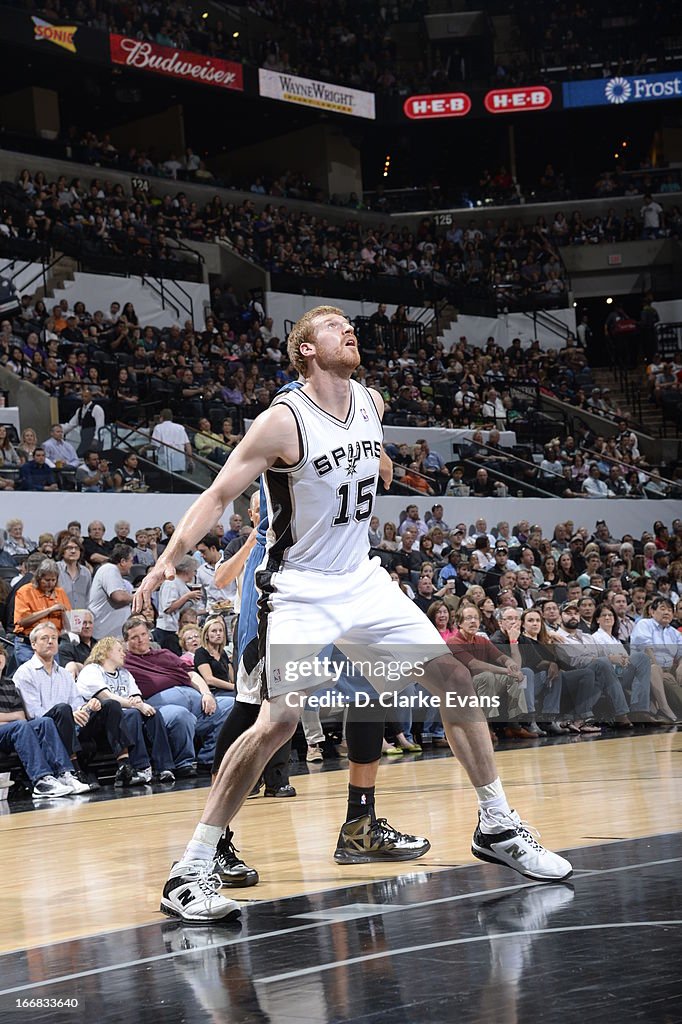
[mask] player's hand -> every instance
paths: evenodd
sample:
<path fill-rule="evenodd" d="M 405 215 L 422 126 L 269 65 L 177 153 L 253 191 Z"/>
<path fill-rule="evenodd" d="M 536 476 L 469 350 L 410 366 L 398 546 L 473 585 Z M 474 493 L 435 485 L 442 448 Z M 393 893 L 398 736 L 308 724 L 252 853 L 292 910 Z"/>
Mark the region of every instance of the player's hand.
<path fill-rule="evenodd" d="M 148 570 L 139 587 L 133 596 L 132 606 L 131 610 L 133 614 L 140 614 L 148 604 L 152 593 L 159 588 L 165 580 L 171 580 L 175 578 L 176 574 L 174 566 L 159 562 Z"/>

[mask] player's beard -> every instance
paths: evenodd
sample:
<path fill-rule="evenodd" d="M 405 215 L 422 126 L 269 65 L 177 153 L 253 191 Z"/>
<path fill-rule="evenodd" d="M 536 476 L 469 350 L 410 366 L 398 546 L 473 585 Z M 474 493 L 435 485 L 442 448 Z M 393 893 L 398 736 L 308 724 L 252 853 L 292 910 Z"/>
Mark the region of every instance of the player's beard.
<path fill-rule="evenodd" d="M 317 363 L 320 370 L 349 376 L 350 377 L 361 361 L 360 353 L 357 347 L 348 346 L 344 346 L 341 350 L 326 358 L 318 353 L 317 358 Z"/>

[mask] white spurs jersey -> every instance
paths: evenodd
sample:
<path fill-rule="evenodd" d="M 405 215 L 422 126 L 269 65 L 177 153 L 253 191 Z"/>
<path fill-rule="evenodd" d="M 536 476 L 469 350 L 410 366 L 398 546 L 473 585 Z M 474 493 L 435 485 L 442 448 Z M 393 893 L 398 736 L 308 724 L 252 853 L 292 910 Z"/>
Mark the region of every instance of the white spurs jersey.
<path fill-rule="evenodd" d="M 334 574 L 352 571 L 367 557 L 369 549 L 368 527 L 375 499 L 383 433 L 380 419 L 369 391 L 361 384 L 350 380 L 350 404 L 346 419 L 342 421 L 323 410 L 301 388 L 280 393 L 273 404 L 286 404 L 293 412 L 298 429 L 301 458 L 295 466 L 268 469 L 263 476 L 269 526 L 266 537 L 267 562 L 270 572 L 282 566 Z"/>

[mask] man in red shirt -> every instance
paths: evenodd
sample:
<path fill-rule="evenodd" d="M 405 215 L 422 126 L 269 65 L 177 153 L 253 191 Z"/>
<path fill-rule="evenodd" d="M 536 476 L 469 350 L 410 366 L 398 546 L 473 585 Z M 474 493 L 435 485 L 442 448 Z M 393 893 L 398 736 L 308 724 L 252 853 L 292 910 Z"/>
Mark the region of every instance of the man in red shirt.
<path fill-rule="evenodd" d="M 197 759 L 197 771 L 210 773 L 218 734 L 234 703 L 234 696 L 226 694 L 215 697 L 201 676 L 194 672 L 189 672 L 179 657 L 169 650 L 152 650 L 148 625 L 141 616 L 132 616 L 123 624 L 123 635 L 127 648 L 125 667 L 132 673 L 145 701 L 158 709 L 170 704 L 189 711 L 195 720 L 194 731 L 201 740 L 201 746 Z M 175 775 L 181 777 L 189 774 L 190 758 L 184 756 Z M 173 727 L 167 722 L 170 733 Z"/>

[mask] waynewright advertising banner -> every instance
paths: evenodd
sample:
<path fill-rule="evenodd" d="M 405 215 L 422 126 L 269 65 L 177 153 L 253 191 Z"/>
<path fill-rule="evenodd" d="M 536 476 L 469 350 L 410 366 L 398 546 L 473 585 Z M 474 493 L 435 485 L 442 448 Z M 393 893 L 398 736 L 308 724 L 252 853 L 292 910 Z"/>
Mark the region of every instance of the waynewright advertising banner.
<path fill-rule="evenodd" d="M 347 87 L 260 68 L 259 73 L 259 91 L 261 96 L 282 101 L 311 107 L 332 112 L 376 120 L 375 94 Z"/>

